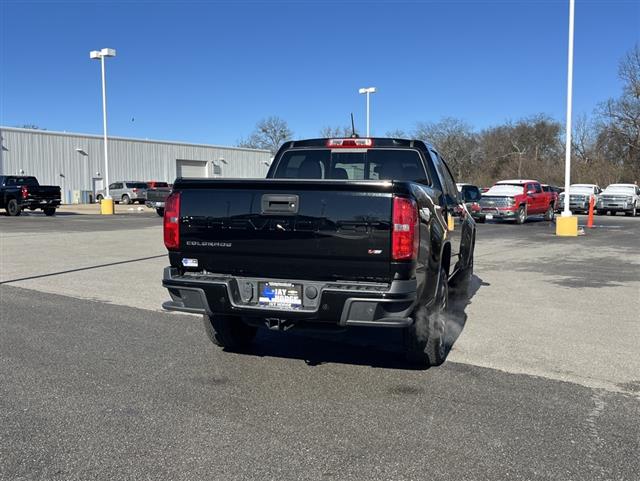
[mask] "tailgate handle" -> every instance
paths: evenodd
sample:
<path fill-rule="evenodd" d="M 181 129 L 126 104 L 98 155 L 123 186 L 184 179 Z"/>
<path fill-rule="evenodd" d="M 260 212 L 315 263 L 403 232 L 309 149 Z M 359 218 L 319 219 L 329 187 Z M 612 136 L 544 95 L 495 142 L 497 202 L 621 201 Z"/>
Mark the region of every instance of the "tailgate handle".
<path fill-rule="evenodd" d="M 268 194 L 264 194 L 262 197 L 261 208 L 262 206 L 262 214 L 285 214 L 293 215 L 298 213 L 299 205 L 299 195 Z"/>

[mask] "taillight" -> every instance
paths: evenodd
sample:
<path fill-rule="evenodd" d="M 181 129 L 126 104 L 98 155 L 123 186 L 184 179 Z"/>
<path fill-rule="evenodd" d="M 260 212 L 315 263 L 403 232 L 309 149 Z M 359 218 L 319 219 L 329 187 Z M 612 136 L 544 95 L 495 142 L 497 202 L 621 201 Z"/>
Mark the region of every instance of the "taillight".
<path fill-rule="evenodd" d="M 137 188 L 133 188 L 132 190 L 135 194 L 138 190 Z"/>
<path fill-rule="evenodd" d="M 21 189 L 21 195 L 23 199 L 27 199 L 29 194 L 28 187 L 26 186 L 22 186 Z"/>
<path fill-rule="evenodd" d="M 409 260 L 417 258 L 419 242 L 418 213 L 416 202 L 410 199 L 399 197 L 394 197 L 393 204 L 392 254 L 392 260 Z"/>
<path fill-rule="evenodd" d="M 327 147 L 334 148 L 367 148 L 373 146 L 373 139 L 369 138 L 348 138 L 346 139 L 330 139 L 326 142 Z"/>
<path fill-rule="evenodd" d="M 163 220 L 164 242 L 167 249 L 171 250 L 175 250 L 179 248 L 180 244 L 179 219 L 180 215 L 180 192 L 170 194 L 165 201 L 164 217 Z"/>

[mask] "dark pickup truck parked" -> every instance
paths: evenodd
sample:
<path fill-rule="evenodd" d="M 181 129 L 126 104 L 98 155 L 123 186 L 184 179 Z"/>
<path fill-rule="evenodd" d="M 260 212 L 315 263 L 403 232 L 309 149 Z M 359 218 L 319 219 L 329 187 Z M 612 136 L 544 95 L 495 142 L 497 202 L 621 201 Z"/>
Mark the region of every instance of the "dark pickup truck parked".
<path fill-rule="evenodd" d="M 434 148 L 420 141 L 380 138 L 292 140 L 279 149 L 265 180 L 217 179 L 178 179 L 165 203 L 164 240 L 169 252 L 170 266 L 165 269 L 163 283 L 173 300 L 163 303 L 164 309 L 203 314 L 206 330 L 213 344 L 234 350 L 250 344 L 258 327 L 282 330 L 291 328 L 342 329 L 353 326 L 369 326 L 404 329 L 404 348 L 409 361 L 438 366 L 446 358 L 445 321 L 450 284 L 463 292 L 472 274 L 476 224 L 467 212 L 448 167 Z M 456 226 L 449 230 L 457 213 Z"/>
<path fill-rule="evenodd" d="M 61 192 L 59 186 L 40 186 L 35 176 L 0 176 L 0 208 L 4 208 L 8 216 L 18 216 L 24 208 L 31 210 L 42 209 L 46 216 L 54 216 L 56 209 L 61 203 Z"/>
<path fill-rule="evenodd" d="M 149 187 L 146 192 L 146 199 L 145 204 L 147 207 L 155 209 L 159 217 L 164 215 L 165 200 L 171 191 L 171 188 L 167 182 L 154 182 L 156 181 L 147 183 Z"/>

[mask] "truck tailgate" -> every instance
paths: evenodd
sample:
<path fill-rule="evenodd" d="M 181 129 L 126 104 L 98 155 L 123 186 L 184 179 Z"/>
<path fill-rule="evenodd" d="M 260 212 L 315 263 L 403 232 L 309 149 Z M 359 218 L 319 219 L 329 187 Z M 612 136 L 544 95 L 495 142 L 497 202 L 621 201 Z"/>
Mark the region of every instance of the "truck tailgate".
<path fill-rule="evenodd" d="M 61 191 L 60 187 L 56 186 L 41 186 L 34 187 L 36 186 L 28 186 L 28 198 L 31 200 L 35 200 L 39 201 L 44 200 L 61 200 Z"/>
<path fill-rule="evenodd" d="M 205 184 L 187 180 L 173 189 L 180 191 L 180 251 L 174 256 L 198 259 L 199 267 L 215 273 L 292 279 L 301 278 L 325 280 L 391 281 L 390 256 L 392 201 L 392 184 L 388 182 L 367 182 L 279 180 L 228 180 L 212 181 L 208 179 Z"/>

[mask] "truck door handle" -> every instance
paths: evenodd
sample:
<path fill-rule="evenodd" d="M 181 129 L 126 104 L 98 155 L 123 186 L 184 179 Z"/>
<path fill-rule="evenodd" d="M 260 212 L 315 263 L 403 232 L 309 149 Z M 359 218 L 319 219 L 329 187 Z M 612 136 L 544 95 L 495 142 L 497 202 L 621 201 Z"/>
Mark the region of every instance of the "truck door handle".
<path fill-rule="evenodd" d="M 273 194 L 263 194 L 261 201 L 261 210 L 262 214 L 294 215 L 298 213 L 299 207 L 299 195 Z"/>

